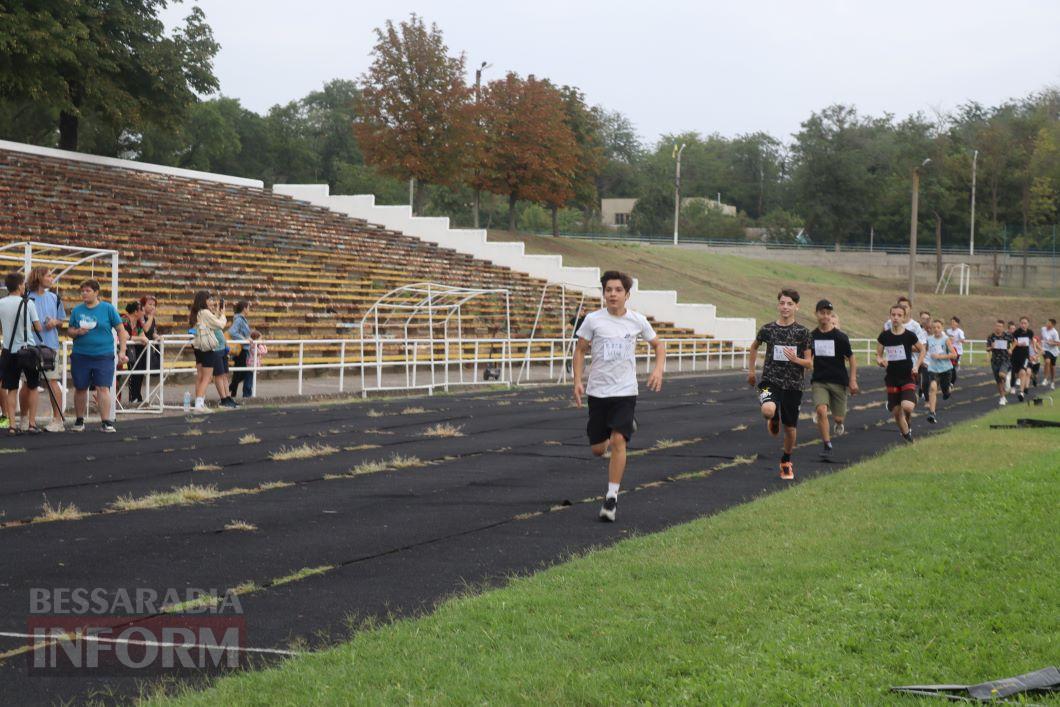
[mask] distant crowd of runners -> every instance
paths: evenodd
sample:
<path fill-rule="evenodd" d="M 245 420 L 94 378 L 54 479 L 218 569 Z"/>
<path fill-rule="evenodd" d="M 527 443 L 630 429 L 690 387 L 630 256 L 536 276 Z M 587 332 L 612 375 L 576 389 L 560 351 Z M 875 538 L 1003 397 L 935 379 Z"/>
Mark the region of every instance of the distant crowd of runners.
<path fill-rule="evenodd" d="M 779 470 L 780 479 L 795 480 L 794 453 L 806 372 L 811 370 L 812 418 L 820 433 L 822 458 L 833 455 L 833 438 L 845 434 L 848 396 L 859 393 L 857 364 L 848 335 L 841 331 L 833 303 L 824 298 L 815 304 L 816 328 L 811 331 L 796 321 L 801 296 L 795 289 L 782 289 L 777 296 L 777 319 L 761 327 L 749 349 L 748 383 L 757 390 L 760 410 L 770 436 L 783 436 Z M 578 327 L 573 366 L 574 402 L 580 407 L 587 398 L 589 418 L 586 430 L 592 454 L 608 458 L 608 488 L 598 517 L 606 521 L 615 521 L 620 487 L 626 464 L 626 446 L 637 428 L 635 413 L 638 391 L 635 355 L 637 340 L 647 341 L 654 351 L 654 365 L 646 383 L 653 392 L 661 389 L 665 367 L 665 347 L 644 315 L 626 308 L 633 279 L 623 272 L 607 271 L 601 278 L 604 307 L 585 316 Z M 949 326 L 926 310 L 913 319 L 910 299 L 901 296 L 890 309 L 877 340 L 875 361 L 884 371 L 886 405 L 904 442 L 913 442 L 912 417 L 919 398 L 926 404 L 928 424 L 938 423 L 939 398 L 948 401 L 956 385 L 966 337 L 958 317 L 950 317 Z M 987 342 L 1001 406 L 1011 394 L 1023 401 L 1030 388 L 1039 385 L 1055 391 L 1055 364 L 1060 351 L 1060 339 L 1054 318 L 1035 332 L 1027 316 L 1017 323 L 998 320 Z M 761 375 L 758 371 L 759 348 L 765 345 Z M 590 370 L 585 374 L 585 354 L 591 354 Z"/>

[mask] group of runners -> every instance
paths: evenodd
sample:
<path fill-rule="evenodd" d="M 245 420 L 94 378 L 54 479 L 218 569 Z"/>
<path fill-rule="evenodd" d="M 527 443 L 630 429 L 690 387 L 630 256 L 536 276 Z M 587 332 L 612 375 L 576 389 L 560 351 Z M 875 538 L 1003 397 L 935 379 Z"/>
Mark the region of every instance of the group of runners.
<path fill-rule="evenodd" d="M 811 331 L 796 321 L 801 298 L 795 289 L 782 289 L 777 296 L 777 319 L 760 327 L 749 349 L 748 383 L 757 390 L 761 414 L 770 435 L 781 437 L 780 479 L 795 480 L 794 453 L 806 371 L 810 371 L 814 421 L 822 439 L 821 456 L 832 456 L 833 438 L 844 435 L 848 396 L 859 393 L 857 364 L 848 335 L 842 332 L 832 302 L 822 298 L 815 306 L 817 327 Z M 645 316 L 626 307 L 633 281 L 626 273 L 607 271 L 601 278 L 604 307 L 585 316 L 578 329 L 573 364 L 573 396 L 579 408 L 587 398 L 589 414 L 587 433 L 592 454 L 608 459 L 608 486 L 599 519 L 614 522 L 626 458 L 626 447 L 637 427 L 635 412 L 638 393 L 635 353 L 638 339 L 648 342 L 654 353 L 654 365 L 646 383 L 653 392 L 661 389 L 665 364 L 665 348 Z M 884 370 L 886 405 L 904 442 L 913 442 L 911 420 L 919 397 L 926 403 L 928 424 L 938 423 L 937 401 L 949 399 L 956 383 L 966 340 L 959 318 L 952 316 L 948 326 L 925 310 L 913 319 L 910 299 L 902 297 L 893 305 L 877 339 L 876 364 Z M 1022 401 L 1042 368 L 1041 384 L 1055 390 L 1055 364 L 1060 351 L 1060 339 L 1054 318 L 1035 335 L 1026 316 L 1010 332 L 1000 319 L 987 342 L 1002 403 L 1006 403 L 1006 393 L 1015 393 Z M 761 376 L 757 373 L 759 349 L 765 346 Z M 591 354 L 591 366 L 585 375 L 585 354 Z"/>

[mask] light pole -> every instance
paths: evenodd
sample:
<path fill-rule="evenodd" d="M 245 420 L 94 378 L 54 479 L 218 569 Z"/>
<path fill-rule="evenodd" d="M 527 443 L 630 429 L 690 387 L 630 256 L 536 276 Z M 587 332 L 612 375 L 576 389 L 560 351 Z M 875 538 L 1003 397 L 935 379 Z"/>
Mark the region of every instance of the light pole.
<path fill-rule="evenodd" d="M 679 224 L 680 200 L 680 174 L 681 156 L 687 144 L 683 143 L 678 147 L 675 142 L 674 149 L 674 157 L 676 158 L 675 175 L 675 206 L 674 223 L 673 244 L 678 246 Z"/>
<path fill-rule="evenodd" d="M 484 61 L 480 65 L 476 70 L 475 75 L 475 98 L 476 110 L 478 106 L 480 95 L 481 78 L 483 71 L 491 65 Z M 474 191 L 473 208 L 473 227 L 478 230 L 479 227 L 480 191 L 477 185 Z M 476 114 L 476 122 L 478 117 Z"/>
<path fill-rule="evenodd" d="M 974 257 L 975 212 L 976 180 L 976 171 L 978 150 L 973 150 L 972 178 L 971 199 L 970 224 L 970 255 Z"/>
<path fill-rule="evenodd" d="M 910 248 L 908 294 L 910 301 L 914 299 L 915 288 L 918 212 L 918 205 L 920 170 L 931 162 L 931 158 L 927 158 L 917 167 L 913 171 L 913 179 L 911 205 Z"/>

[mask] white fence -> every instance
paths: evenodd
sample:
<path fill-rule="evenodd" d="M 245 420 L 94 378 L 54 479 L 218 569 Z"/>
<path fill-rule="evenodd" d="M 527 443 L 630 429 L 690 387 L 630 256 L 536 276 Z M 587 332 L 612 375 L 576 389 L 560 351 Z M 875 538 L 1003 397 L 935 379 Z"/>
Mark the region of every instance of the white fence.
<path fill-rule="evenodd" d="M 295 379 L 297 396 L 304 395 L 306 375 L 315 372 L 337 373 L 333 393 L 358 392 L 365 396 L 374 391 L 422 390 L 432 395 L 435 390 L 460 386 L 565 382 L 569 378 L 573 339 L 446 339 L 367 339 L 258 339 L 271 353 L 256 366 L 231 367 L 229 371 L 249 373 L 256 396 L 259 374 L 289 374 Z M 118 405 L 118 412 L 156 413 L 182 408 L 184 400 L 167 398 L 166 383 L 174 376 L 191 376 L 196 371 L 191 359 L 182 357 L 191 350 L 191 336 L 164 336 L 143 353 L 147 364 L 141 369 L 116 371 L 114 384 L 119 392 L 127 388 L 131 376 L 142 376 L 144 404 L 132 409 Z M 722 370 L 746 370 L 750 340 L 667 339 L 667 370 L 671 373 L 695 373 Z M 62 409 L 68 410 L 71 342 L 64 342 L 57 370 L 62 392 Z M 876 340 L 872 339 L 851 339 L 852 349 L 860 364 L 875 365 Z M 979 357 L 988 356 L 984 340 L 969 340 L 964 343 L 963 361 L 971 364 Z M 641 341 L 636 352 L 638 366 L 647 374 L 652 364 L 651 348 Z M 280 349 L 295 355 L 281 360 L 276 355 Z M 243 341 L 231 341 L 232 346 L 250 343 Z M 323 357 L 334 359 L 322 362 L 312 360 Z M 307 356 L 307 349 L 314 350 L 314 356 Z"/>
<path fill-rule="evenodd" d="M 294 378 L 296 395 L 304 395 L 307 374 L 337 373 L 333 392 L 338 393 L 413 390 L 433 391 L 458 386 L 563 382 L 569 378 L 573 339 L 482 339 L 444 340 L 424 338 L 392 339 L 261 339 L 254 342 L 268 347 L 270 353 L 257 366 L 231 367 L 229 371 L 249 373 L 256 396 L 259 374 L 287 374 Z M 163 336 L 143 352 L 143 368 L 115 371 L 115 387 L 120 393 L 127 389 L 131 376 L 142 376 L 143 405 L 129 409 L 118 404 L 118 412 L 158 413 L 183 407 L 183 400 L 167 397 L 167 385 L 174 376 L 192 376 L 196 369 L 188 354 L 191 349 L 191 336 Z M 748 341 L 701 339 L 667 339 L 667 369 L 672 372 L 702 372 L 746 367 Z M 62 388 L 62 409 L 68 410 L 69 396 L 71 342 L 64 340 L 56 372 Z M 649 372 L 653 360 L 649 345 L 641 341 L 636 354 L 638 366 Z M 229 341 L 232 346 L 250 343 L 245 341 Z M 278 357 L 280 350 L 293 355 Z"/>

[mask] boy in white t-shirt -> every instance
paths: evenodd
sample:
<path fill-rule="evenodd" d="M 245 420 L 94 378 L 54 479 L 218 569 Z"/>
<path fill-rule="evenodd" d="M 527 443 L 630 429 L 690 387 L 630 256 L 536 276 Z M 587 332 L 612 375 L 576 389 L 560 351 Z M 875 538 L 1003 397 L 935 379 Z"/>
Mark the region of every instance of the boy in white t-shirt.
<path fill-rule="evenodd" d="M 588 397 L 589 415 L 587 430 L 592 453 L 601 457 L 610 449 L 608 489 L 599 516 L 601 520 L 614 522 L 616 515 L 618 494 L 626 463 L 626 446 L 636 428 L 634 416 L 638 390 L 635 353 L 638 337 L 648 342 L 654 350 L 655 364 L 646 384 L 651 391 L 660 391 L 665 363 L 665 346 L 644 316 L 625 307 L 633 284 L 630 275 L 616 271 L 606 271 L 600 279 L 605 307 L 587 315 L 578 330 L 573 362 L 573 393 L 575 404 L 581 408 L 583 396 Z M 583 384 L 584 356 L 591 350 L 592 357 L 587 384 Z"/>
<path fill-rule="evenodd" d="M 966 336 L 961 326 L 960 319 L 956 316 L 952 316 L 950 322 L 950 327 L 945 332 L 956 350 L 956 359 L 953 360 L 953 365 L 950 382 L 951 386 L 955 385 L 957 381 L 960 360 L 963 353 L 963 345 L 966 340 Z"/>
<path fill-rule="evenodd" d="M 1050 318 L 1045 326 L 1041 327 L 1041 336 L 1042 358 L 1044 365 L 1042 384 L 1044 388 L 1047 384 L 1050 389 L 1055 390 L 1055 368 L 1057 359 L 1060 355 L 1060 334 L 1056 327 L 1056 318 Z"/>

